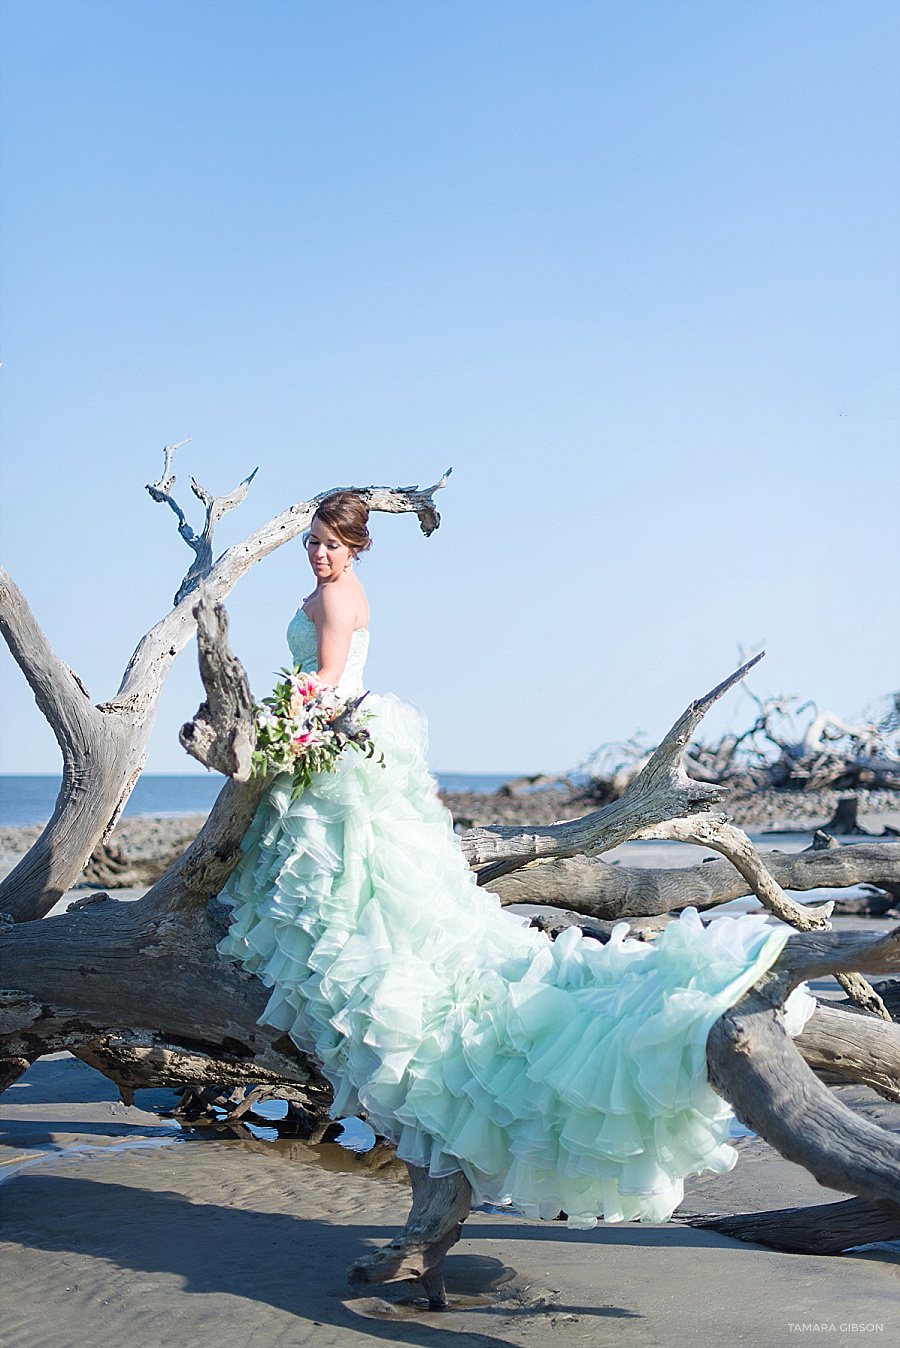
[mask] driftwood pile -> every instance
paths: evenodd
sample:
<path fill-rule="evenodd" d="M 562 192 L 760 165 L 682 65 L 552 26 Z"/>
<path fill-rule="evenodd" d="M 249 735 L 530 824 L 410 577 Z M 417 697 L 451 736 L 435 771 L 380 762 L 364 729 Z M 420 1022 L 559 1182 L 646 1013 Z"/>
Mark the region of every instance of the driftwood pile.
<path fill-rule="evenodd" d="M 218 499 L 194 486 L 207 511 L 206 528 L 194 536 L 171 498 L 170 454 L 151 495 L 172 505 L 198 560 L 180 588 L 173 609 L 139 642 L 114 699 L 93 705 L 81 681 L 51 649 L 22 595 L 4 573 L 0 574 L 0 628 L 60 743 L 64 781 L 53 817 L 31 849 L 0 886 L 0 1090 L 43 1054 L 67 1049 L 117 1082 L 125 1098 L 137 1087 L 160 1084 L 192 1089 L 198 1105 L 215 1099 L 237 1114 L 268 1094 L 288 1099 L 299 1127 L 322 1130 L 330 1095 L 315 1063 L 256 1022 L 269 993 L 256 979 L 219 959 L 215 948 L 228 918 L 217 896 L 234 865 L 265 784 L 248 773 L 254 730 L 247 676 L 228 648 L 223 599 L 246 569 L 309 525 L 317 500 L 299 503 L 212 562 L 212 524 L 247 488 Z M 711 810 L 723 787 L 685 771 L 687 753 L 704 713 L 755 664 L 753 660 L 689 707 L 617 796 L 581 817 L 543 826 L 475 826 L 459 841 L 480 882 L 507 902 L 555 905 L 604 936 L 604 925 L 623 918 L 658 923 L 687 903 L 706 910 L 742 894 L 753 894 L 797 930 L 774 968 L 714 1026 L 707 1045 L 710 1079 L 746 1124 L 826 1185 L 853 1196 L 827 1212 L 832 1250 L 900 1235 L 900 1136 L 855 1116 L 819 1080 L 862 1082 L 890 1100 L 900 1100 L 900 1027 L 863 974 L 900 974 L 900 926 L 879 937 L 830 931 L 830 903 L 808 908 L 784 892 L 869 883 L 894 901 L 900 891 L 900 842 L 884 841 L 838 848 L 827 841 L 796 856 L 758 855 L 745 834 Z M 90 855 L 110 832 L 140 771 L 162 683 L 171 664 L 196 631 L 207 700 L 180 736 L 188 752 L 223 774 L 226 782 L 201 832 L 141 901 L 126 904 L 98 894 L 57 917 L 41 920 L 77 880 Z M 356 1283 L 413 1278 L 423 1284 L 433 1306 L 443 1304 L 442 1262 L 470 1208 L 471 1190 L 461 1173 L 438 1181 L 412 1168 L 413 1206 L 407 1226 L 386 1248 L 358 1262 L 350 1273 Z M 718 852 L 722 860 L 681 871 L 633 871 L 604 864 L 601 854 L 634 837 L 695 841 Z M 851 999 L 847 1005 L 820 1007 L 796 1044 L 785 1033 L 779 1008 L 799 981 L 832 973 Z M 731 1234 L 800 1249 L 822 1248 L 808 1234 L 808 1215 L 776 1213 L 728 1219 Z M 372 510 L 416 512 L 426 536 L 440 523 L 430 489 L 356 488 Z"/>
<path fill-rule="evenodd" d="M 890 695 L 881 711 L 868 721 L 850 725 L 831 712 L 821 712 L 815 703 L 794 697 L 759 698 L 744 687 L 757 712 L 754 721 L 743 733 L 728 732 L 712 743 L 696 742 L 687 748 L 684 761 L 687 773 L 698 780 L 730 787 L 733 792 L 771 790 L 803 792 L 900 789 L 900 690 Z M 512 789 L 537 782 L 570 782 L 586 798 L 602 803 L 621 794 L 654 752 L 637 738 L 624 743 L 601 745 L 570 778 L 521 779 Z"/>

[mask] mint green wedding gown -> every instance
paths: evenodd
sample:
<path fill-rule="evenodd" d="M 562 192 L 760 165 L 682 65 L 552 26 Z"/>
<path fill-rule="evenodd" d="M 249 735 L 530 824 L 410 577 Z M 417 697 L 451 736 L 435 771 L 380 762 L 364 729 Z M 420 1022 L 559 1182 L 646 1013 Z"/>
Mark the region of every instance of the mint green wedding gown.
<path fill-rule="evenodd" d="M 244 853 L 222 896 L 233 908 L 232 925 L 218 949 L 273 988 L 261 1022 L 283 1032 L 318 1061 L 334 1090 L 333 1117 L 363 1115 L 377 1133 L 395 1141 L 399 1157 L 440 1176 L 462 1169 L 480 1201 L 513 1202 L 529 1216 L 554 1217 L 563 1209 L 575 1227 L 622 1220 L 666 1221 L 682 1198 L 684 1176 L 704 1170 L 728 1171 L 737 1158 L 728 1141 L 732 1111 L 707 1083 L 705 1048 L 710 1027 L 776 959 L 789 933 L 758 915 L 719 918 L 705 928 L 690 908 L 651 944 L 629 939 L 623 922 L 605 946 L 570 927 L 554 943 L 476 884 L 425 765 L 426 725 L 420 711 L 392 696 L 368 695 L 371 734 L 385 764 L 348 748 L 334 773 L 323 773 L 293 802 L 289 775 L 274 777 L 242 844 Z M 301 609 L 287 629 L 292 657 L 307 670 L 316 669 L 316 629 Z M 339 693 L 360 693 L 369 632 L 355 631 Z M 789 1001 L 789 1029 L 796 1034 L 815 1003 L 799 989 Z"/>

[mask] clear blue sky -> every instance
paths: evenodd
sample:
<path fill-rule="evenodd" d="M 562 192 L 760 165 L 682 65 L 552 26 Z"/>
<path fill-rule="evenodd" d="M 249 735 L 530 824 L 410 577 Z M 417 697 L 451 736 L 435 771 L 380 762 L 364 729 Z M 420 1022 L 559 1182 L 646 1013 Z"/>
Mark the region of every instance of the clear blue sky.
<path fill-rule="evenodd" d="M 769 648 L 755 689 L 804 695 L 849 716 L 898 686 L 898 408 L 900 404 L 900 7 L 892 0 L 512 0 L 213 0 L 6 0 L 3 231 L 3 555 L 53 642 L 99 700 L 112 694 L 136 640 L 163 613 L 190 559 L 169 513 L 145 496 L 166 443 L 193 436 L 176 463 L 182 493 L 191 475 L 222 492 L 260 465 L 247 502 L 220 527 L 223 547 L 290 503 L 333 485 L 426 482 L 453 464 L 440 533 L 425 542 L 411 518 L 374 518 L 375 549 L 362 567 L 373 607 L 372 687 L 394 689 L 428 710 L 435 770 L 511 771 L 567 768 L 604 740 L 663 731 L 687 702 L 735 667 L 738 646 Z M 261 564 L 232 595 L 233 640 L 261 695 L 284 660 L 283 628 L 310 583 L 296 544 Z M 57 749 L 4 652 L 5 771 L 54 771 Z M 175 734 L 200 697 L 190 649 L 166 689 L 148 769 L 190 770 Z M 734 693 L 712 729 L 750 715 L 743 695 Z"/>

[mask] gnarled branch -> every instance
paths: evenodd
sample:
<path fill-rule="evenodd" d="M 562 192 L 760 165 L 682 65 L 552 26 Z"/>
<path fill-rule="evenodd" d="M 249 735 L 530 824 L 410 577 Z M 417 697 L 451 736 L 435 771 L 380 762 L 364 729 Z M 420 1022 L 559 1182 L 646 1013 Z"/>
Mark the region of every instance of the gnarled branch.
<path fill-rule="evenodd" d="M 4 569 L 0 566 L 0 631 L 33 692 L 37 705 L 52 729 L 62 751 L 64 763 L 74 763 L 84 738 L 90 738 L 99 717 L 81 680 L 53 650 L 20 589 Z"/>
<path fill-rule="evenodd" d="M 490 888 L 495 880 L 534 861 L 579 855 L 591 856 L 611 849 L 641 830 L 672 818 L 708 808 L 723 796 L 723 788 L 689 779 L 683 765 L 684 753 L 704 714 L 762 658 L 762 653 L 746 663 L 705 696 L 691 703 L 620 798 L 581 818 L 538 828 L 497 827 L 471 829 L 461 836 L 461 845 L 471 865 L 478 870 L 479 883 Z"/>
<path fill-rule="evenodd" d="M 744 877 L 762 903 L 776 916 L 801 931 L 825 930 L 831 926 L 828 920 L 833 908 L 832 901 L 812 910 L 791 900 L 767 871 L 746 833 L 720 818 L 673 820 L 642 833 L 641 837 L 655 837 L 702 844 L 724 854 Z M 871 985 L 856 971 L 842 971 L 835 975 L 838 982 L 857 1005 L 887 1020 L 891 1019 L 889 1012 Z"/>
<path fill-rule="evenodd" d="M 892 1020 L 886 1024 L 881 1018 L 845 1010 L 820 1002 L 801 1034 L 793 1042 L 809 1066 L 829 1080 L 843 1080 L 867 1086 L 889 1100 L 900 1102 L 900 1026 Z"/>
<path fill-rule="evenodd" d="M 472 1202 L 472 1190 L 466 1178 L 459 1171 L 442 1179 L 435 1179 L 422 1168 L 407 1163 L 413 1194 L 412 1207 L 405 1226 L 388 1245 L 355 1261 L 348 1270 L 348 1279 L 353 1286 L 411 1280 L 420 1282 L 426 1292 L 430 1309 L 442 1309 L 447 1305 L 443 1277 L 443 1261 L 448 1251 L 459 1239 Z"/>
<path fill-rule="evenodd" d="M 164 447 L 164 468 L 161 477 L 156 483 L 147 485 L 147 491 L 155 502 L 168 504 L 179 520 L 178 532 L 195 554 L 195 558 L 176 594 L 173 603 L 177 605 L 196 588 L 212 567 L 212 545 L 215 526 L 224 515 L 242 502 L 258 469 L 254 469 L 232 492 L 225 496 L 215 496 L 191 478 L 192 492 L 206 507 L 204 527 L 199 534 L 191 528 L 183 511 L 171 495 L 171 489 L 177 478 L 170 472 L 173 453 L 180 445 Z M 179 444 L 189 443 L 187 439 Z"/>
<path fill-rule="evenodd" d="M 192 720 L 181 727 L 179 739 L 186 751 L 207 767 L 239 782 L 248 781 L 252 771 L 252 755 L 256 737 L 253 715 L 253 700 L 246 674 L 241 663 L 231 653 L 228 643 L 228 623 L 226 611 L 221 604 L 210 605 L 201 594 L 201 600 L 194 606 L 201 677 L 208 696 Z"/>
<path fill-rule="evenodd" d="M 882 941 L 854 940 L 853 934 L 818 933 L 794 937 L 773 970 L 714 1024 L 706 1044 L 710 1081 L 729 1101 L 743 1123 L 758 1133 L 788 1159 L 804 1166 L 822 1184 L 876 1203 L 893 1216 L 900 1216 L 900 1137 L 854 1114 L 819 1082 L 790 1039 L 774 1007 L 780 1005 L 785 987 L 794 983 L 801 968 L 809 972 L 837 972 L 850 964 L 871 973 L 900 970 L 900 928 Z"/>
<path fill-rule="evenodd" d="M 802 931 L 830 929 L 829 917 L 834 906 L 830 902 L 813 909 L 798 904 L 787 896 L 766 868 L 748 836 L 729 822 L 724 814 L 707 818 L 695 817 L 668 821 L 640 832 L 636 837 L 690 843 L 707 847 L 724 855 L 741 874 L 752 891 L 775 916 Z"/>

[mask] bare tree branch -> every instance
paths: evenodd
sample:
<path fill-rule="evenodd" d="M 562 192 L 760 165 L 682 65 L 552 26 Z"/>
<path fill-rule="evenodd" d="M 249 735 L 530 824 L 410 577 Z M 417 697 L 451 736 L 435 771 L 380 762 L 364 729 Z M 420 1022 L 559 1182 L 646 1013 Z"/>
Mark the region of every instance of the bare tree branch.
<path fill-rule="evenodd" d="M 820 1002 L 801 1034 L 793 1042 L 810 1067 L 832 1079 L 845 1080 L 868 1086 L 887 1099 L 900 1102 L 900 1025 L 869 1015 L 848 1011 Z"/>
<path fill-rule="evenodd" d="M 0 566 L 0 629 L 13 657 L 29 683 L 38 706 L 56 736 L 65 760 L 71 760 L 99 717 L 81 680 L 53 650 L 33 614 L 22 592 L 4 569 Z"/>
<path fill-rule="evenodd" d="M 155 484 L 147 484 L 146 488 L 152 499 L 158 503 L 168 504 L 175 514 L 179 522 L 179 533 L 189 542 L 193 536 L 193 532 L 188 524 L 184 513 L 171 495 L 171 490 L 177 479 L 171 471 L 172 460 L 175 450 L 190 442 L 191 437 L 187 437 L 173 446 L 164 446 L 164 467 L 160 477 Z"/>
<path fill-rule="evenodd" d="M 642 831 L 636 837 L 691 843 L 707 847 L 724 855 L 742 876 L 752 891 L 775 916 L 802 931 L 830 929 L 829 917 L 833 909 L 833 903 L 829 902 L 812 909 L 797 903 L 788 896 L 766 868 L 748 836 L 743 831 L 726 821 L 728 816 L 718 815 L 705 818 L 698 816 L 669 821 Z"/>
<path fill-rule="evenodd" d="M 479 871 L 479 883 L 489 887 L 501 876 L 537 860 L 578 855 L 591 856 L 611 849 L 637 832 L 672 817 L 707 809 L 722 797 L 724 788 L 689 779 L 683 767 L 684 753 L 696 729 L 708 709 L 762 658 L 762 653 L 736 671 L 704 697 L 691 703 L 620 798 L 581 818 L 536 828 L 498 827 L 472 829 L 462 835 L 461 844 L 470 864 Z"/>
<path fill-rule="evenodd" d="M 893 1216 L 900 1216 L 898 1179 L 900 1175 L 900 1137 L 854 1114 L 820 1083 L 795 1048 L 771 1002 L 771 994 L 781 982 L 777 971 L 768 987 L 758 985 L 714 1024 L 707 1042 L 710 1082 L 729 1100 L 742 1122 L 760 1135 L 788 1159 L 804 1166 L 821 1184 L 882 1205 L 893 1205 Z M 893 970 L 900 968 L 900 928 L 892 936 L 892 958 L 887 959 L 890 943 L 881 942 L 856 952 L 857 963 L 868 972 L 880 972 L 885 963 Z M 851 942 L 847 934 L 794 937 L 787 950 L 812 941 L 829 942 L 832 957 L 826 961 L 810 960 L 811 965 L 827 964 L 829 973 L 846 966 Z M 879 945 L 886 960 L 878 959 Z"/>
<path fill-rule="evenodd" d="M 471 1209 L 472 1189 L 460 1171 L 438 1181 L 420 1167 L 407 1165 L 413 1193 L 412 1207 L 405 1226 L 389 1244 L 356 1260 L 347 1273 L 352 1286 L 411 1280 L 419 1282 L 426 1292 L 430 1309 L 444 1309 L 447 1304 L 443 1278 L 443 1261 L 448 1251 L 460 1238 L 463 1224 Z"/>
<path fill-rule="evenodd" d="M 813 909 L 798 904 L 788 897 L 766 869 L 747 835 L 721 818 L 673 820 L 643 832 L 640 836 L 662 838 L 702 844 L 724 854 L 740 872 L 763 904 L 776 916 L 801 931 L 825 930 L 831 928 L 828 919 L 834 906 L 832 901 Z M 881 999 L 869 983 L 856 971 L 842 971 L 835 975 L 837 981 L 859 1007 L 890 1021 L 890 1014 Z"/>
<path fill-rule="evenodd" d="M 179 534 L 195 553 L 195 559 L 175 596 L 174 604 L 178 605 L 199 583 L 209 572 L 212 566 L 212 546 L 215 527 L 223 515 L 241 503 L 258 469 L 254 469 L 229 495 L 216 497 L 191 478 L 191 486 L 194 494 L 206 507 L 205 521 L 201 533 L 197 534 L 188 523 L 184 513 L 171 495 L 171 488 L 177 479 L 170 473 L 172 457 L 177 446 L 164 447 L 165 462 L 162 477 L 154 484 L 148 484 L 147 491 L 155 501 L 169 505 L 179 519 Z"/>

